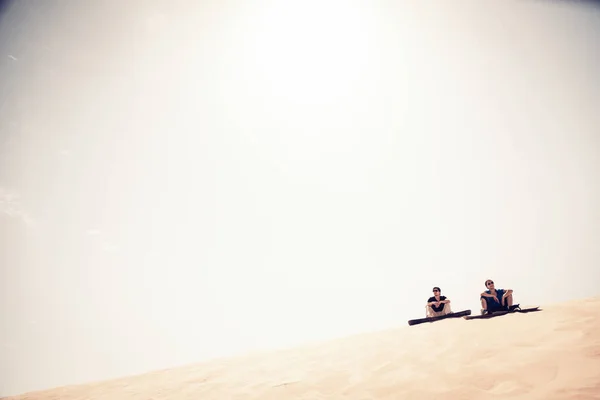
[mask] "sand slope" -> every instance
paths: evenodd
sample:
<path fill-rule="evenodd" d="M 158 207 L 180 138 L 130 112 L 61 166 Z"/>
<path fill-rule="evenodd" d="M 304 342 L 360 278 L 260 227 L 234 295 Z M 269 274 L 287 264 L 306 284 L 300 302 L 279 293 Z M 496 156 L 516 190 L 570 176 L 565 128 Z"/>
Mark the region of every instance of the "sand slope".
<path fill-rule="evenodd" d="M 600 399 L 600 297 L 543 307 L 543 312 L 509 315 L 488 320 L 473 320 L 453 319 L 377 333 L 370 333 L 299 348 L 231 359 L 211 361 L 203 364 L 93 384 L 61 388 L 14 397 L 6 399 L 58 399 L 65 400 L 104 399 L 108 400 L 129 399 L 223 400 L 228 399 L 292 400 L 297 399 L 431 399 L 442 394 L 444 399 Z"/>

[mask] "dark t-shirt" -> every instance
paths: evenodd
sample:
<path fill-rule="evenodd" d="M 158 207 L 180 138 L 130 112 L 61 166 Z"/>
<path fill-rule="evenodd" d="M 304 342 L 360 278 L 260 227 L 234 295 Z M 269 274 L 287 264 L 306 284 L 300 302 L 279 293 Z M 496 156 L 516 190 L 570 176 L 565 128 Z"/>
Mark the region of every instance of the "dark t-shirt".
<path fill-rule="evenodd" d="M 439 312 L 442 311 L 445 305 L 446 304 L 440 304 L 439 306 L 433 305 L 431 306 L 432 308 L 435 312 Z M 439 301 L 434 297 L 430 297 L 427 302 L 427 303 Z M 446 297 L 444 296 L 440 296 L 440 301 L 445 300 L 446 300 Z"/>

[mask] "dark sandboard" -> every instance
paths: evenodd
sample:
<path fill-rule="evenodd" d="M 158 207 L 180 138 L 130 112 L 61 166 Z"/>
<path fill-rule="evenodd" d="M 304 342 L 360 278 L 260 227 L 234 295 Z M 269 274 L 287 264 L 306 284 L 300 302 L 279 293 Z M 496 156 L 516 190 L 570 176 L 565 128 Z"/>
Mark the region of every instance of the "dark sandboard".
<path fill-rule="evenodd" d="M 441 316 L 433 317 L 429 317 L 418 319 L 409 320 L 408 323 L 410 326 L 423 323 L 429 322 L 433 322 L 449 318 L 454 318 L 463 317 L 467 316 L 471 314 L 471 310 L 463 310 L 465 311 L 456 312 L 449 314 Z"/>
<path fill-rule="evenodd" d="M 494 312 L 490 314 L 480 315 L 466 316 L 462 317 L 467 320 L 478 319 L 487 319 L 499 316 L 516 313 L 526 313 L 531 312 L 542 311 L 539 307 L 534 307 L 521 309 L 517 309 L 510 311 L 500 311 Z"/>

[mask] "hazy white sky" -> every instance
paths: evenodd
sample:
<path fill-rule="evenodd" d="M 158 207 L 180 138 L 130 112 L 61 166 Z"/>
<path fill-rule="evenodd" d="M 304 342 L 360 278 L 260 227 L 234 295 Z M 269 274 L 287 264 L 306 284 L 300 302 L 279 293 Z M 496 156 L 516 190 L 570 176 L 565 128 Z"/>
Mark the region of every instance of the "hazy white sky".
<path fill-rule="evenodd" d="M 315 0 L 223 1 L 194 5 L 190 2 L 140 1 L 136 2 L 21 1 L 0 17 L 0 395 L 126 375 L 247 351 L 406 325 L 407 319 L 424 317 L 424 304 L 435 284 L 453 301 L 453 308 L 479 310 L 478 296 L 487 277 L 515 290 L 516 303 L 543 304 L 599 294 L 600 230 L 600 12 L 595 8 L 540 1 L 423 2 Z"/>

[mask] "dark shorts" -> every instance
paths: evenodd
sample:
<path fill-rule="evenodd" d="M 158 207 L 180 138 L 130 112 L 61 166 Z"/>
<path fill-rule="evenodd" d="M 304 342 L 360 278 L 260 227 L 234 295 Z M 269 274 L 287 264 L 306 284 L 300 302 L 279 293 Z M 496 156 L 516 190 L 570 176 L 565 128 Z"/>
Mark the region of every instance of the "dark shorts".
<path fill-rule="evenodd" d="M 504 306 L 499 303 L 496 302 L 492 299 L 490 299 L 486 297 L 482 297 L 486 302 L 487 307 L 486 308 L 487 310 L 492 312 L 497 311 L 506 310 L 509 308 L 506 306 Z"/>

